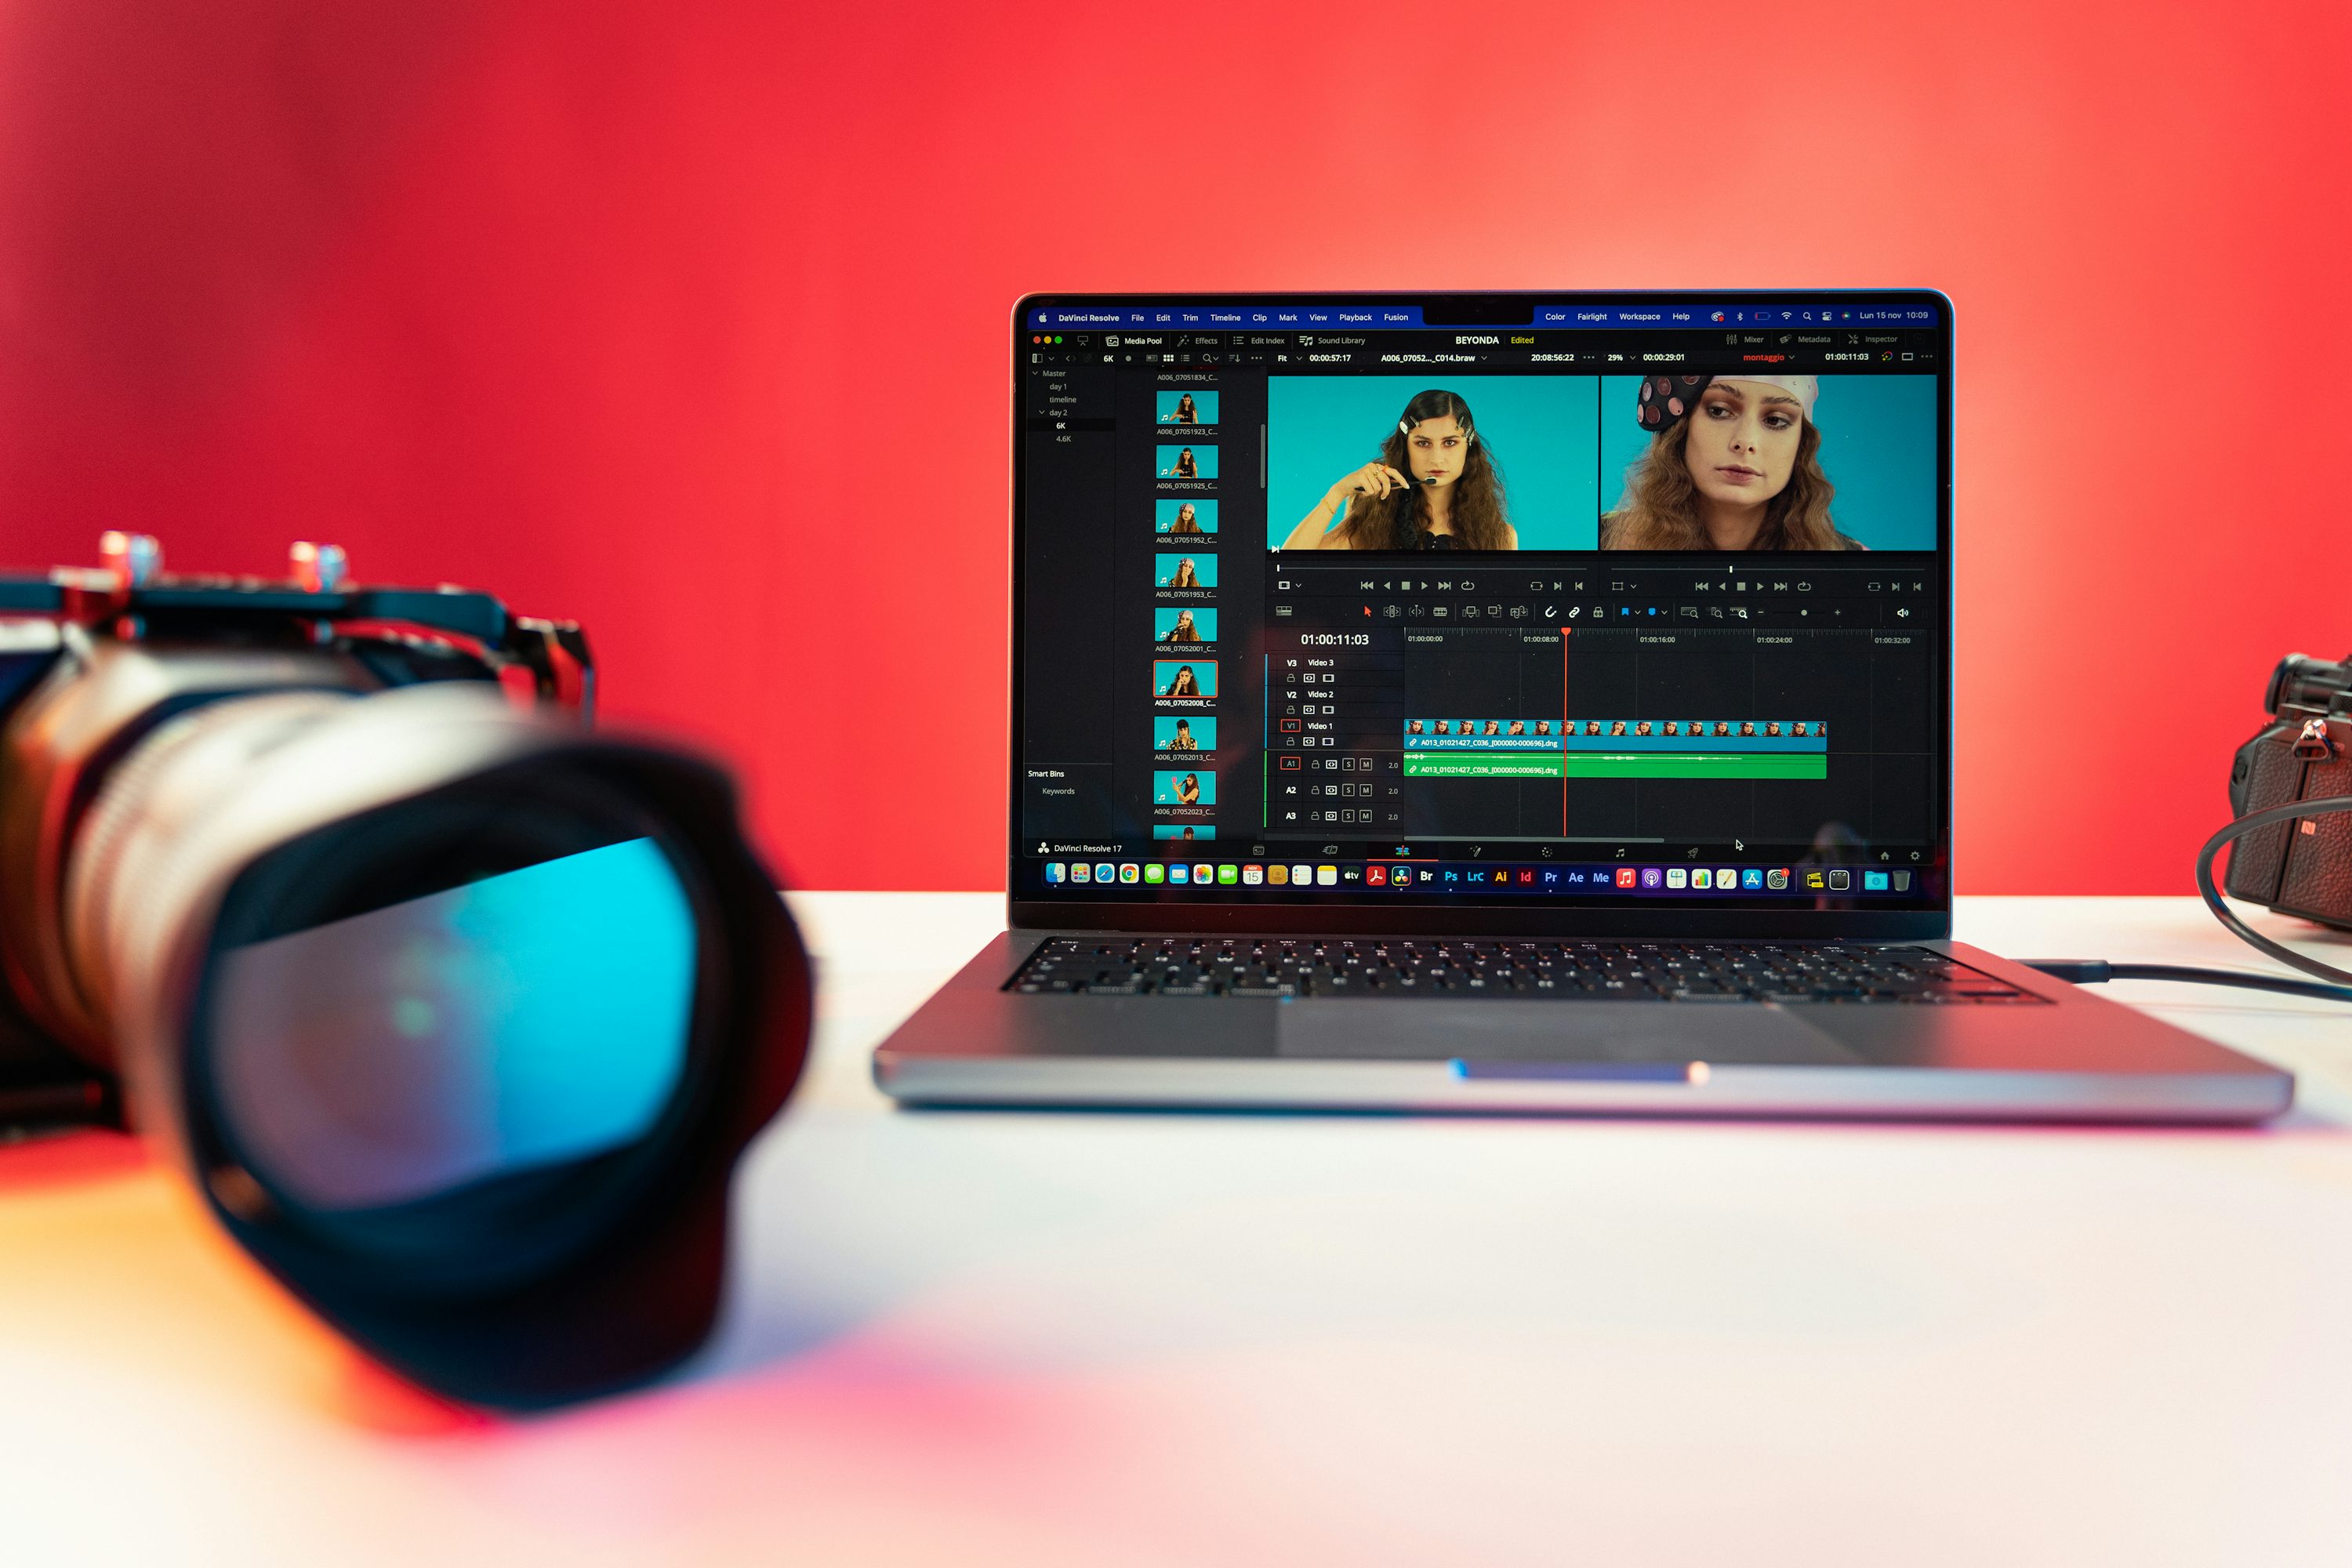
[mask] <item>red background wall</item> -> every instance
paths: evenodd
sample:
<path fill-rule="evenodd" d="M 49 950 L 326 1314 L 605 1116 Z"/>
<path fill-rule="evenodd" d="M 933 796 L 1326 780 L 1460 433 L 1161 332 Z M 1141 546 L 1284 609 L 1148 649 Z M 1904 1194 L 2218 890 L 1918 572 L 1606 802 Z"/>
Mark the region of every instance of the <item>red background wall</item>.
<path fill-rule="evenodd" d="M 2276 656 L 2347 649 L 2352 430 L 2350 8 L 2337 4 L 1847 5 L 1021 5 L 892 9 L 760 4 L 57 0 L 0 10 L 0 561 L 85 561 L 108 525 L 159 531 L 179 567 L 273 570 L 291 537 L 339 540 L 367 578 L 465 581 L 590 626 L 607 673 L 608 711 L 703 736 L 745 768 L 767 842 L 803 886 L 1001 886 L 1004 756 L 1006 309 L 1023 290 L 1928 284 L 1949 290 L 1959 313 L 1959 883 L 1973 891 L 2179 891 Z"/>

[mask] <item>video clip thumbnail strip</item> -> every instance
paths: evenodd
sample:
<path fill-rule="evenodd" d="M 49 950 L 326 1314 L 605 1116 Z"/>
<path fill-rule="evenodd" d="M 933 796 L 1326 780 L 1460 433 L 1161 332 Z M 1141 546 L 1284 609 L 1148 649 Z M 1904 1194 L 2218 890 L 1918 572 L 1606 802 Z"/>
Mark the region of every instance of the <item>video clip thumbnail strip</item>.
<path fill-rule="evenodd" d="M 1402 742 L 1406 750 L 1516 749 L 1622 750 L 1666 752 L 1719 750 L 1825 752 L 1828 726 L 1822 721 L 1689 721 L 1536 719 L 1461 718 L 1406 720 Z"/>
<path fill-rule="evenodd" d="M 1403 777 L 1415 778 L 1537 779 L 1572 778 L 1825 780 L 1828 774 L 1826 722 L 1813 720 L 1544 720 L 1463 718 L 1407 720 L 1402 729 Z"/>

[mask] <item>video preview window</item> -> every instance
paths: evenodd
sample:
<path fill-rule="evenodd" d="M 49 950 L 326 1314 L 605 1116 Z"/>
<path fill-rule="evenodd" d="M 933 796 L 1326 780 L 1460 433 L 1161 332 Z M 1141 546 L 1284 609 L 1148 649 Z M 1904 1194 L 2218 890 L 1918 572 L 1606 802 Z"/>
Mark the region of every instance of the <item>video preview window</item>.
<path fill-rule="evenodd" d="M 1471 377 L 1439 386 L 1417 377 L 1269 377 L 1267 426 L 1269 544 L 1275 548 L 1569 550 L 1593 549 L 1597 511 L 1598 377 L 1517 375 Z"/>
<path fill-rule="evenodd" d="M 1682 376 L 1465 376 L 1436 385 L 1418 377 L 1270 377 L 1267 388 L 1268 543 L 1272 549 L 1810 551 L 1934 549 L 1936 539 L 1936 391 L 1932 375 L 1782 375 L 1759 370 L 1756 374 Z"/>
<path fill-rule="evenodd" d="M 1601 468 L 1618 482 L 1612 506 L 1600 521 L 1599 548 L 1675 550 L 1932 550 L 1936 543 L 1936 394 L 1933 375 L 1774 375 L 1751 376 L 1614 376 L 1602 378 Z"/>

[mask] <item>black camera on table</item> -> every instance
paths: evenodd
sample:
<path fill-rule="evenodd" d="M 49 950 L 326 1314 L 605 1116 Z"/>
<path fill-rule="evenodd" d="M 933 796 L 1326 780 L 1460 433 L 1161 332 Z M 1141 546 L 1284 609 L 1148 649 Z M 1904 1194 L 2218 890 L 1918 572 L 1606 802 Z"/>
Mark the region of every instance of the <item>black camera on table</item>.
<path fill-rule="evenodd" d="M 284 1285 L 384 1363 L 444 1394 L 498 1406 L 543 1406 L 644 1380 L 700 1344 L 719 1302 L 729 1176 L 741 1148 L 781 1109 L 803 1064 L 812 1007 L 807 961 L 772 879 L 745 838 L 732 782 L 718 764 L 663 744 L 589 731 L 595 670 L 577 626 L 516 616 L 479 592 L 352 585 L 334 546 L 295 545 L 287 579 L 166 574 L 152 537 L 109 533 L 100 567 L 0 578 L 0 1107 L 19 1122 L 62 1111 L 120 1117 L 174 1155 L 223 1226 Z"/>
<path fill-rule="evenodd" d="M 2335 662 L 2294 653 L 2282 660 L 2272 676 L 2263 702 L 2273 721 L 2239 749 L 2231 773 L 2230 797 L 2234 816 L 2302 802 L 2352 795 L 2352 658 Z M 2337 810 L 2245 831 L 2232 846 L 2223 889 L 2229 896 L 2338 929 L 2352 930 L 2352 816 Z"/>

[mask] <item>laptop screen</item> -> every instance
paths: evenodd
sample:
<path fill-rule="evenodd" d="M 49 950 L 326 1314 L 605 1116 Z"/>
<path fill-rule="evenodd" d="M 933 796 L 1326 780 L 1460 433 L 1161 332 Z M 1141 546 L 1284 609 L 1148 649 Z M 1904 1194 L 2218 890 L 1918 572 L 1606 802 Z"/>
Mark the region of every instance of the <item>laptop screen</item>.
<path fill-rule="evenodd" d="M 1012 881 L 1014 900 L 1083 911 L 1086 904 L 1710 906 L 1727 910 L 1938 910 L 1948 904 L 1949 302 L 1934 292 L 1688 296 L 1031 297 L 1014 318 L 1016 612 Z"/>

